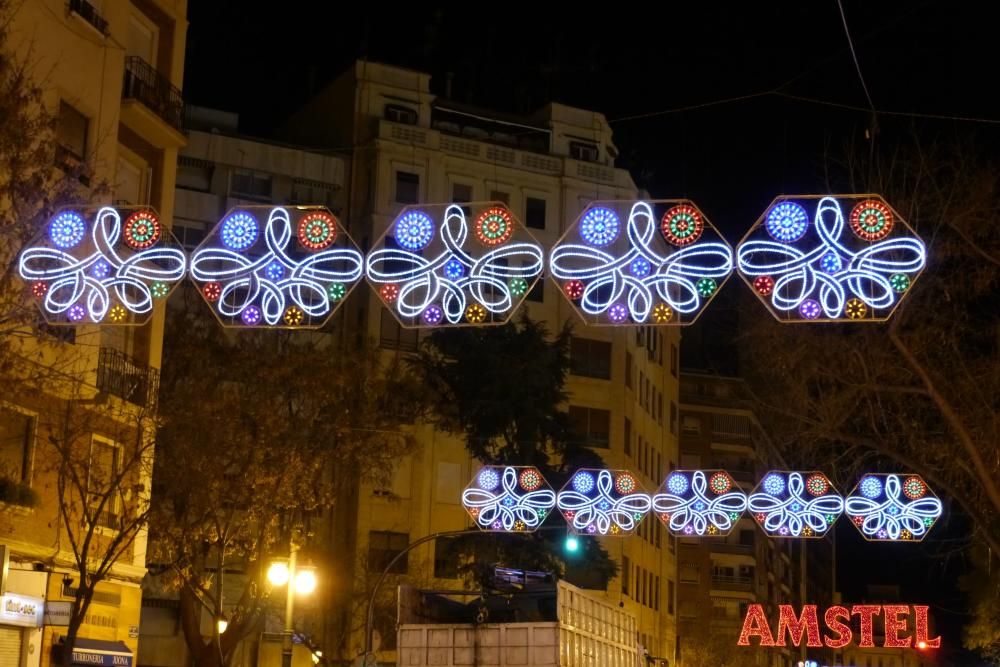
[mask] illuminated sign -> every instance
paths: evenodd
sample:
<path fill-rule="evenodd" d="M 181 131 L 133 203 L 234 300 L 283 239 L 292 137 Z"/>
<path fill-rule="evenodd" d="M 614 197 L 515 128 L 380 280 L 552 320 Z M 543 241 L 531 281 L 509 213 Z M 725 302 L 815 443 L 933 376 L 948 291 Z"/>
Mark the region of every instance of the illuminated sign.
<path fill-rule="evenodd" d="M 854 635 L 851 625 L 852 617 L 857 616 L 859 621 L 859 639 L 856 645 L 860 648 L 875 648 L 874 618 L 879 616 L 884 627 L 882 648 L 938 648 L 941 644 L 940 637 L 928 638 L 928 607 L 915 605 L 875 605 L 831 606 L 824 612 L 823 619 L 827 632 L 821 635 L 817 605 L 804 605 L 797 615 L 792 605 L 779 605 L 779 616 L 776 634 L 772 632 L 761 604 L 750 604 L 748 609 L 738 641 L 739 646 L 750 646 L 752 637 L 757 637 L 761 646 L 801 646 L 805 637 L 805 646 L 813 648 L 828 647 L 838 649 L 853 643 Z M 913 635 L 908 635 L 911 609 L 913 620 Z"/>
<path fill-rule="evenodd" d="M 44 600 L 40 598 L 8 593 L 0 597 L 0 623 L 8 625 L 14 625 L 26 627 L 40 627 L 42 623 Z"/>

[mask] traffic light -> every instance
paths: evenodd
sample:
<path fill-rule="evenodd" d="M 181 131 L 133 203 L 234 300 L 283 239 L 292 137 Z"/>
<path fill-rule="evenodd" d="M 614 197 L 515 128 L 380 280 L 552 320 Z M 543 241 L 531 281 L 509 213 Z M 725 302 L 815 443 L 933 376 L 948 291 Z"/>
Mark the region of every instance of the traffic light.
<path fill-rule="evenodd" d="M 564 543 L 564 550 L 570 554 L 574 554 L 578 552 L 580 548 L 580 544 L 579 539 L 576 535 L 568 534 Z"/>

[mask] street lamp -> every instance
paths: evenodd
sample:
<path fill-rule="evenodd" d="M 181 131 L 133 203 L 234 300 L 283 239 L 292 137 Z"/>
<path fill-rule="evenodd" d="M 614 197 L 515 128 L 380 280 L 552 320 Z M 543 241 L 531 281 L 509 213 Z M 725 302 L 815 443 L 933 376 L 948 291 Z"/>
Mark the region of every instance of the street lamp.
<path fill-rule="evenodd" d="M 296 593 L 303 595 L 311 594 L 317 588 L 317 579 L 314 567 L 309 566 L 301 568 L 297 568 L 297 556 L 300 546 L 300 529 L 294 529 L 290 541 L 290 551 L 288 559 L 275 559 L 267 569 L 267 578 L 273 587 L 286 586 L 286 599 L 284 625 L 284 629 L 282 641 L 282 667 L 291 667 L 292 661 L 293 644 L 292 640 L 294 629 L 293 625 L 294 603 Z"/>

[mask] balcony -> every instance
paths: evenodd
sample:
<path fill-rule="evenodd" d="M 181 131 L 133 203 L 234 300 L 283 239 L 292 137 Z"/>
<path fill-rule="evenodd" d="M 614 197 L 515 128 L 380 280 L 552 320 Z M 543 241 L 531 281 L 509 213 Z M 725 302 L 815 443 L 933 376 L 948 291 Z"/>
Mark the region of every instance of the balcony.
<path fill-rule="evenodd" d="M 751 544 L 745 544 L 725 542 L 709 542 L 709 548 L 711 552 L 737 554 L 752 554 L 755 546 Z"/>
<path fill-rule="evenodd" d="M 109 33 L 108 26 L 108 21 L 103 18 L 95 6 L 85 0 L 69 0 L 68 5 L 70 13 L 74 14 L 106 37 Z"/>
<path fill-rule="evenodd" d="M 186 144 L 182 131 L 184 104 L 181 91 L 172 84 L 170 80 L 141 58 L 136 56 L 130 56 L 125 59 L 125 67 L 122 96 L 122 121 L 155 146 L 161 148 L 178 147 Z"/>
<path fill-rule="evenodd" d="M 712 588 L 722 590 L 741 591 L 750 592 L 752 585 L 752 578 L 745 576 L 739 576 L 717 575 L 713 574 L 711 578 Z"/>
<path fill-rule="evenodd" d="M 97 372 L 97 386 L 99 391 L 115 396 L 150 411 L 155 411 L 157 403 L 159 374 L 157 369 L 143 365 L 118 350 L 111 348 L 100 348 Z"/>

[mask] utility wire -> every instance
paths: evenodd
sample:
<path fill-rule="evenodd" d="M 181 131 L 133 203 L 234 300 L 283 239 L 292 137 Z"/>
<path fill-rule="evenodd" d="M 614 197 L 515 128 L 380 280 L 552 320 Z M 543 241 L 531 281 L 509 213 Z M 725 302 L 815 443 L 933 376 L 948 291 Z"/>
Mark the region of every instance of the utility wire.
<path fill-rule="evenodd" d="M 842 3 L 842 0 L 837 0 L 838 7 L 852 57 L 858 76 L 872 112 L 875 113 L 876 109 L 862 73 L 860 66 L 847 23 Z"/>

